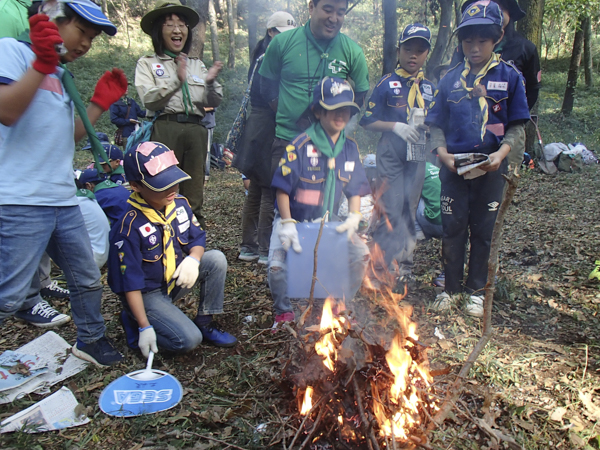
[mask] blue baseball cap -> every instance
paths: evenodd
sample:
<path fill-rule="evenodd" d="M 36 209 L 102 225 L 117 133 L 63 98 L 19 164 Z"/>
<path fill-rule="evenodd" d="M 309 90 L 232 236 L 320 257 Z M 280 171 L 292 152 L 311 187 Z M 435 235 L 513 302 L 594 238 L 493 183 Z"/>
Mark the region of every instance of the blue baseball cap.
<path fill-rule="evenodd" d="M 109 139 L 106 133 L 100 132 L 96 132 L 96 135 L 102 145 L 107 144 L 109 144 Z M 82 148 L 82 150 L 86 150 L 91 149 L 91 144 L 88 136 L 88 141 L 87 145 Z"/>
<path fill-rule="evenodd" d="M 313 101 L 311 105 L 311 108 L 318 104 L 326 110 L 333 110 L 348 106 L 353 108 L 353 114 L 360 112 L 360 108 L 354 101 L 354 92 L 348 81 L 335 77 L 325 77 L 315 87 L 313 93 Z"/>
<path fill-rule="evenodd" d="M 103 147 L 108 157 L 109 161 L 118 160 L 122 160 L 123 158 L 123 153 L 117 146 L 109 144 L 110 143 L 102 143 Z M 106 163 L 102 158 L 100 155 L 100 162 L 102 163 Z"/>
<path fill-rule="evenodd" d="M 418 23 L 414 23 L 406 26 L 403 30 L 400 37 L 399 42 L 399 46 L 409 40 L 418 38 L 425 40 L 431 48 L 431 33 L 430 29 L 426 26 L 422 24 Z"/>
<path fill-rule="evenodd" d="M 100 27 L 107 35 L 114 36 L 117 32 L 117 28 L 104 14 L 101 8 L 90 0 L 58 0 L 58 2 L 67 4 L 82 18 L 91 23 Z"/>
<path fill-rule="evenodd" d="M 503 15 L 499 5 L 491 0 L 479 0 L 468 6 L 463 12 L 460 25 L 457 28 L 457 30 L 466 26 L 481 25 L 497 25 L 502 27 L 503 23 Z"/>
<path fill-rule="evenodd" d="M 81 172 L 78 179 L 82 186 L 86 183 L 96 183 L 104 181 L 105 177 L 100 175 L 96 169 L 86 169 Z"/>
<path fill-rule="evenodd" d="M 135 181 L 140 182 L 153 191 L 160 192 L 166 190 L 175 185 L 192 178 L 177 166 L 178 161 L 173 151 L 163 144 L 156 142 L 149 141 L 139 144 L 135 149 L 131 149 L 125 154 L 124 165 L 125 176 L 128 181 Z"/>

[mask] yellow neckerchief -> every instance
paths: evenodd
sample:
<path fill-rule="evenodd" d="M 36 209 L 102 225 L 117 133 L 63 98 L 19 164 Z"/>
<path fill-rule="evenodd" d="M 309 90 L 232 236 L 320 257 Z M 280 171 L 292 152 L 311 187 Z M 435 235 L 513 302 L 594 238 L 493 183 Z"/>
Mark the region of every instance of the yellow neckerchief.
<path fill-rule="evenodd" d="M 482 80 L 490 69 L 500 64 L 500 55 L 493 52 L 491 57 L 484 67 L 478 72 L 473 83 L 473 87 L 467 87 L 466 78 L 471 69 L 470 64 L 467 58 L 465 58 L 465 68 L 459 77 L 463 88 L 471 94 L 474 89 Z M 486 127 L 488 119 L 488 104 L 485 95 L 479 95 L 478 98 L 479 105 L 482 113 L 481 140 L 483 141 L 486 131 Z"/>
<path fill-rule="evenodd" d="M 141 211 L 151 223 L 159 225 L 163 228 L 163 256 L 162 260 L 164 267 L 165 280 L 167 283 L 168 293 L 170 293 L 175 285 L 175 281 L 172 277 L 176 268 L 176 264 L 175 251 L 173 241 L 175 234 L 173 227 L 171 224 L 177 217 L 176 212 L 175 201 L 166 206 L 164 215 L 159 211 L 153 208 L 143 199 L 139 193 L 133 192 L 127 202 L 133 206 L 133 207 Z"/>
<path fill-rule="evenodd" d="M 410 111 L 415 105 L 415 99 L 419 108 L 425 108 L 424 100 L 420 91 L 419 87 L 420 83 L 424 78 L 424 71 L 420 68 L 416 76 L 411 75 L 402 68 L 398 67 L 395 72 L 398 75 L 403 78 L 406 78 L 413 82 L 408 95 L 407 108 L 407 118 L 409 117 Z"/>

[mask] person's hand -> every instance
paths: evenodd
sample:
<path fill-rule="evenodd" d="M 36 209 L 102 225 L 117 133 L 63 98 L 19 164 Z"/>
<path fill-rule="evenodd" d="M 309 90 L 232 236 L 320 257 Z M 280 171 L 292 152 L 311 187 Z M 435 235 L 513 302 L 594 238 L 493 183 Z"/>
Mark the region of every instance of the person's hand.
<path fill-rule="evenodd" d="M 177 65 L 177 75 L 180 82 L 184 82 L 186 80 L 187 74 L 187 63 L 188 59 L 187 54 L 183 53 L 181 53 L 175 58 L 175 62 Z"/>
<path fill-rule="evenodd" d="M 224 64 L 220 61 L 215 61 L 212 67 L 210 67 L 206 76 L 205 80 L 207 84 L 212 84 L 215 80 L 222 69 Z"/>
<path fill-rule="evenodd" d="M 106 71 L 99 80 L 96 85 L 93 97 L 91 98 L 91 102 L 96 104 L 105 111 L 109 109 L 111 105 L 117 101 L 123 96 L 127 89 L 127 79 L 123 70 L 117 68 L 113 68 L 112 71 Z"/>
<path fill-rule="evenodd" d="M 188 255 L 179 265 L 176 269 L 173 275 L 173 279 L 177 279 L 176 285 L 187 289 L 191 289 L 194 285 L 198 277 L 199 273 L 199 262 L 194 258 Z"/>
<path fill-rule="evenodd" d="M 31 50 L 36 54 L 36 59 L 32 65 L 33 69 L 45 75 L 56 73 L 56 67 L 60 61 L 60 56 L 56 50 L 56 46 L 64 42 L 56 25 L 50 21 L 48 16 L 44 14 L 36 14 L 29 19 L 30 29 L 30 37 L 32 44 Z"/>
<path fill-rule="evenodd" d="M 480 169 L 486 172 L 491 172 L 496 171 L 499 169 L 502 162 L 504 158 L 498 153 L 500 152 L 494 152 L 489 155 L 489 159 L 490 161 L 486 164 L 479 166 Z"/>
<path fill-rule="evenodd" d="M 362 215 L 360 212 L 350 212 L 347 218 L 343 223 L 336 227 L 336 231 L 339 233 L 347 232 L 347 239 L 350 241 L 352 237 L 358 230 L 360 222 Z"/>
<path fill-rule="evenodd" d="M 288 251 L 291 246 L 296 253 L 300 253 L 303 250 L 299 242 L 298 234 L 295 223 L 293 219 L 284 219 L 281 223 L 281 227 L 278 234 L 284 250 Z M 288 220 L 288 222 L 284 221 Z"/>
<path fill-rule="evenodd" d="M 150 349 L 155 353 L 158 353 L 157 342 L 156 334 L 153 327 L 150 325 L 139 332 L 138 345 L 144 357 L 148 357 Z"/>
<path fill-rule="evenodd" d="M 396 122 L 392 129 L 393 133 L 400 137 L 402 139 L 407 142 L 414 143 L 418 141 L 420 136 L 420 132 L 416 129 L 407 124 L 399 122 Z"/>
<path fill-rule="evenodd" d="M 438 156 L 440 160 L 451 172 L 456 173 L 457 171 L 455 164 L 454 155 L 447 152 L 446 150 L 442 151 L 438 148 Z"/>

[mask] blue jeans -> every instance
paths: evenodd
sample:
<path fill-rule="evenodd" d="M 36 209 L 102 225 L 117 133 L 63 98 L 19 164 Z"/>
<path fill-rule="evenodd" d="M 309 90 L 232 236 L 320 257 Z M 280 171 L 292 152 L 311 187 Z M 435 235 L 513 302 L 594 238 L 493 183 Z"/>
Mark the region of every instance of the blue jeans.
<path fill-rule="evenodd" d="M 105 332 L 105 327 L 101 312 L 102 286 L 100 282 L 100 272 L 94 260 L 91 244 L 80 209 L 78 205 L 65 207 L 2 205 L 0 209 L 0 322 L 20 310 L 30 309 L 42 298 L 36 292 L 35 283 L 39 289 L 39 278 L 36 273 L 45 250 L 64 272 L 70 292 L 71 312 L 77 331 L 78 339 L 85 343 L 91 343 L 101 338 Z"/>
<path fill-rule="evenodd" d="M 172 352 L 183 353 L 190 351 L 197 347 L 202 341 L 202 334 L 194 322 L 190 319 L 173 303 L 189 293 L 192 289 L 186 289 L 176 286 L 169 295 L 159 289 L 142 294 L 146 314 L 150 323 L 154 328 L 157 338 L 157 343 L 160 349 Z M 224 288 L 227 269 L 227 261 L 223 253 L 217 250 L 212 250 L 204 253 L 199 267 L 200 271 L 195 287 L 199 288 L 200 293 L 199 298 L 198 315 L 219 314 L 223 312 Z M 122 300 L 125 309 L 131 318 L 135 320 L 124 296 Z"/>
<path fill-rule="evenodd" d="M 292 312 L 293 308 L 287 293 L 287 266 L 286 259 L 287 253 L 284 249 L 279 238 L 279 231 L 281 227 L 281 217 L 277 214 L 273 224 L 273 229 L 270 242 L 269 257 L 268 282 L 274 302 L 274 309 L 277 316 L 286 312 Z M 349 265 L 349 273 L 351 282 L 349 300 L 353 299 L 356 293 L 361 286 L 369 259 L 369 251 L 367 246 L 355 233 L 349 243 L 348 249 Z"/>

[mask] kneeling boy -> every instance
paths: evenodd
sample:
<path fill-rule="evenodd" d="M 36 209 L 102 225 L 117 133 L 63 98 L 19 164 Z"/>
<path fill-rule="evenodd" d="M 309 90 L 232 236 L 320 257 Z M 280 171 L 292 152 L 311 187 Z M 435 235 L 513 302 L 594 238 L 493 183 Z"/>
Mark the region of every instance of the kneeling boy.
<path fill-rule="evenodd" d="M 287 292 L 287 276 L 286 255 L 290 245 L 297 253 L 302 252 L 295 223 L 322 218 L 328 210 L 331 217 L 335 221 L 342 193 L 348 198 L 348 219 L 335 229 L 339 232 L 347 232 L 349 241 L 350 275 L 352 282 L 350 287 L 351 299 L 360 287 L 367 265 L 369 252 L 365 243 L 356 235 L 361 217 L 360 210 L 360 197 L 371 193 L 370 187 L 360 160 L 356 142 L 345 136 L 344 129 L 353 114 L 359 112 L 359 107 L 354 101 L 354 93 L 349 83 L 339 78 L 325 77 L 315 88 L 311 108 L 318 121 L 297 137 L 288 146 L 272 181 L 272 188 L 276 190 L 276 216 L 270 241 L 268 279 L 276 313 L 274 329 L 281 323 L 294 320 L 294 313 Z"/>
<path fill-rule="evenodd" d="M 177 194 L 179 183 L 191 178 L 177 166 L 178 162 L 173 151 L 158 142 L 145 142 L 126 154 L 124 163 L 125 175 L 134 191 L 128 201 L 129 207 L 123 219 L 112 228 L 110 237 L 109 272 L 108 281 L 112 290 L 121 296 L 124 307 L 121 317 L 129 345 L 133 347 L 137 344 L 145 357 L 151 351 L 157 352 L 158 348 L 179 353 L 190 351 L 203 342 L 222 347 L 233 347 L 237 342 L 236 338 L 223 330 L 213 319 L 213 314 L 223 313 L 224 288 L 227 266 L 225 256 L 218 250 L 205 251 L 205 234 L 194 215 L 186 198 Z M 197 317 L 192 321 L 173 303 L 188 293 L 196 285 L 199 289 L 199 304 Z"/>

